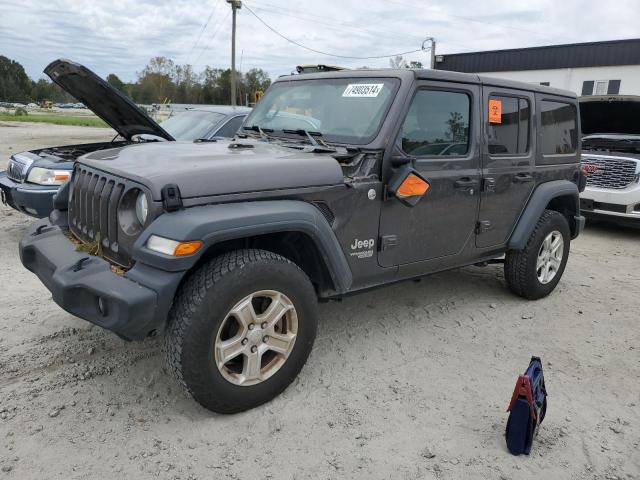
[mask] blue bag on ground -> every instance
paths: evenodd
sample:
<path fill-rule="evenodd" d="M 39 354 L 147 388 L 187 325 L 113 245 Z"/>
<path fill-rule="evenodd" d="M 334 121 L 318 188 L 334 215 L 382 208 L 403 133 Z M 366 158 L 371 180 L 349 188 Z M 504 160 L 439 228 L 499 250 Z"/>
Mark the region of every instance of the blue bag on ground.
<path fill-rule="evenodd" d="M 513 455 L 529 454 L 534 436 L 545 415 L 547 406 L 547 397 L 541 360 L 537 357 L 532 357 L 529 366 L 523 375 L 519 375 L 510 404 L 507 410 L 510 414 L 507 422 L 506 433 L 507 448 Z"/>

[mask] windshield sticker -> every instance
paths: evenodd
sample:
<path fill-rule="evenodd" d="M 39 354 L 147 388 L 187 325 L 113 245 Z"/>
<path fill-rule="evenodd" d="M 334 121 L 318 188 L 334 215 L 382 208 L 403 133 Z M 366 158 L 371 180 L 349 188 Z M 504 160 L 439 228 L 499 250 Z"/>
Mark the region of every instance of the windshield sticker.
<path fill-rule="evenodd" d="M 343 92 L 342 97 L 377 97 L 382 90 L 384 85 L 383 83 L 378 83 L 374 84 L 349 84 Z"/>

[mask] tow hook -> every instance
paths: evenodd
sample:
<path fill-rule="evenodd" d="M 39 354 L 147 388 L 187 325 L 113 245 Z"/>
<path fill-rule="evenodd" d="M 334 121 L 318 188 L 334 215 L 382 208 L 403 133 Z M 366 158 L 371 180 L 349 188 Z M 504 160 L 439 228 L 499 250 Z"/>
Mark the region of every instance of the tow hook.
<path fill-rule="evenodd" d="M 55 227 L 48 225 L 40 225 L 32 234 L 32 236 L 36 236 L 51 230 Z"/>

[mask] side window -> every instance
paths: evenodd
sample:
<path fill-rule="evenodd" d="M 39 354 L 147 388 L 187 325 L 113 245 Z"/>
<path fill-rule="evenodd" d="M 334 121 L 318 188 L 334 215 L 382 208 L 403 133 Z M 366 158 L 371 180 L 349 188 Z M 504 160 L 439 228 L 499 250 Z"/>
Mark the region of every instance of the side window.
<path fill-rule="evenodd" d="M 544 100 L 540 102 L 541 108 L 541 144 L 540 146 L 542 154 L 564 154 L 575 153 L 577 146 L 577 128 L 576 109 L 574 105 L 562 102 Z"/>
<path fill-rule="evenodd" d="M 245 116 L 236 116 L 230 120 L 219 129 L 215 134 L 215 136 L 226 137 L 233 137 L 238 130 L 240 126 L 244 120 Z"/>
<path fill-rule="evenodd" d="M 522 154 L 527 152 L 529 148 L 529 129 L 531 113 L 528 100 L 522 98 L 503 96 L 490 96 L 489 105 L 501 105 L 501 112 L 497 117 L 489 118 L 488 133 L 488 149 L 490 154 Z"/>
<path fill-rule="evenodd" d="M 414 97 L 404 122 L 402 130 L 402 148 L 405 153 L 416 156 L 458 156 L 465 155 L 469 149 L 470 98 L 466 93 L 434 90 L 419 90 Z"/>

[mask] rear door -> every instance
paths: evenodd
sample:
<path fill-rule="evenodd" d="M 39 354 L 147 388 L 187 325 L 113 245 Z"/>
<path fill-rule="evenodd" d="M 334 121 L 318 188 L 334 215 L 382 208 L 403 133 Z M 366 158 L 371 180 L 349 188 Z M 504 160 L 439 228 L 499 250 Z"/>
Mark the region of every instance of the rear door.
<path fill-rule="evenodd" d="M 534 119 L 535 98 L 533 93 L 486 86 L 483 89 L 484 106 L 483 111 L 483 126 L 484 144 L 482 158 L 482 184 L 476 241 L 476 246 L 481 248 L 501 245 L 506 242 L 534 187 L 535 150 Z"/>
<path fill-rule="evenodd" d="M 431 185 L 427 193 L 414 207 L 407 207 L 393 197 L 382 203 L 380 223 L 381 244 L 378 253 L 378 264 L 386 267 L 433 259 L 459 253 L 473 239 L 478 206 L 478 188 L 480 183 L 479 110 L 478 102 L 480 87 L 476 85 L 424 81 L 419 82 L 403 118 L 403 125 L 396 143 L 402 154 Z"/>

